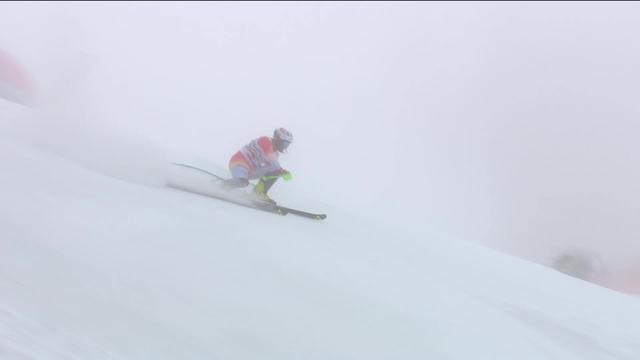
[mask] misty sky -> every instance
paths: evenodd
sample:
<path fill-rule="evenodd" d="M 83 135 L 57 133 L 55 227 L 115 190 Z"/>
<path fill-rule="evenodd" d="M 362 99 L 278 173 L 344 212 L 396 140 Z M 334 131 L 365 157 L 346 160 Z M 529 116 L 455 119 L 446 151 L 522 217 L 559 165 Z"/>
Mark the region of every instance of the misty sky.
<path fill-rule="evenodd" d="M 0 103 L 2 131 L 21 136 L 95 170 L 129 180 L 152 183 L 158 166 L 169 160 L 224 166 L 231 155 L 249 140 L 284 125 L 294 133 L 295 142 L 280 162 L 294 174 L 294 181 L 274 188 L 274 198 L 294 199 L 298 196 L 323 204 L 424 228 L 438 234 L 480 242 L 542 262 L 566 247 L 588 248 L 615 262 L 639 259 L 640 172 L 637 163 L 639 123 L 640 4 L 634 3 L 170 3 L 0 3 L 0 47 L 14 55 L 30 71 L 40 90 L 40 107 L 30 112 L 6 102 Z"/>

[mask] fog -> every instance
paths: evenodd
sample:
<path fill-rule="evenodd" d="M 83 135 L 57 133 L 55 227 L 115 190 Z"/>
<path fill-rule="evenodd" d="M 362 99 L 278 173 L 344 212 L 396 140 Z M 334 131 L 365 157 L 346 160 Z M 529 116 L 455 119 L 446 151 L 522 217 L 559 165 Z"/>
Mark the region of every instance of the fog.
<path fill-rule="evenodd" d="M 638 216 L 640 212 L 640 171 L 635 157 L 638 152 L 640 62 L 640 4 L 628 3 L 159 3 L 0 3 L 0 48 L 12 53 L 31 74 L 38 88 L 38 105 L 32 109 L 0 101 L 1 130 L 101 173 L 152 186 L 162 184 L 162 168 L 169 160 L 225 167 L 229 157 L 248 141 L 284 125 L 296 139 L 280 163 L 293 173 L 294 181 L 275 185 L 273 197 L 291 200 L 301 197 L 350 212 L 436 232 L 445 237 L 475 241 L 543 264 L 566 248 L 580 248 L 598 253 L 612 269 L 628 268 L 640 259 Z"/>

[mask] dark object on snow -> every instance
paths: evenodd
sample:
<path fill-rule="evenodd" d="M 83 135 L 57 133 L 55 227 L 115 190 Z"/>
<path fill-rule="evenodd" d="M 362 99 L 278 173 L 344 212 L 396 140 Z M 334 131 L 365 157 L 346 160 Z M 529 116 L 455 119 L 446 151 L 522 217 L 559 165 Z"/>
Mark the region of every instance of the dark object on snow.
<path fill-rule="evenodd" d="M 594 256 L 586 253 L 578 252 L 569 252 L 561 255 L 554 260 L 552 264 L 552 267 L 557 270 L 573 277 L 588 281 L 592 281 L 600 269 L 601 268 L 600 261 Z"/>

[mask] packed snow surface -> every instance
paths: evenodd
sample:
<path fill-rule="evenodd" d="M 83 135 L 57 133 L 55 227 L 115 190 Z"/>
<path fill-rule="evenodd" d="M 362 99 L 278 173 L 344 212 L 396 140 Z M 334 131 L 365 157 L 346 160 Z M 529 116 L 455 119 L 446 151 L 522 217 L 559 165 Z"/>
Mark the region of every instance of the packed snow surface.
<path fill-rule="evenodd" d="M 95 173 L 70 161 L 17 141 L 0 139 L 0 160 L 2 164 L 0 215 L 0 358 L 9 360 L 38 359 L 277 359 L 580 359 L 640 359 L 640 303 L 638 299 L 574 279 L 544 267 L 456 239 L 446 239 L 428 231 L 429 218 L 422 223 L 404 223 L 402 213 L 383 222 L 368 220 L 368 214 L 348 214 L 321 202 L 319 188 L 317 201 L 289 199 L 287 205 L 328 213 L 328 219 L 321 222 L 290 216 L 282 217 L 174 189 L 137 184 Z"/>

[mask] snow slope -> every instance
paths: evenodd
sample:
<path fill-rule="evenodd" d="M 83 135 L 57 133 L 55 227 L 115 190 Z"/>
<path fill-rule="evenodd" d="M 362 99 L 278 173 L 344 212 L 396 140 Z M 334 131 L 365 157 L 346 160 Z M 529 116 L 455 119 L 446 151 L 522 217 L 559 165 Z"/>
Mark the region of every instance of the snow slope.
<path fill-rule="evenodd" d="M 312 209 L 328 212 L 329 218 L 323 222 L 259 212 L 172 189 L 135 184 L 91 172 L 68 161 L 6 139 L 0 139 L 0 160 L 2 164 L 0 216 L 0 359 L 323 359 L 639 359 L 640 351 L 640 304 L 639 300 L 559 274 L 555 271 L 474 245 L 429 234 L 424 225 L 404 223 L 401 214 L 383 224 L 330 207 Z"/>

